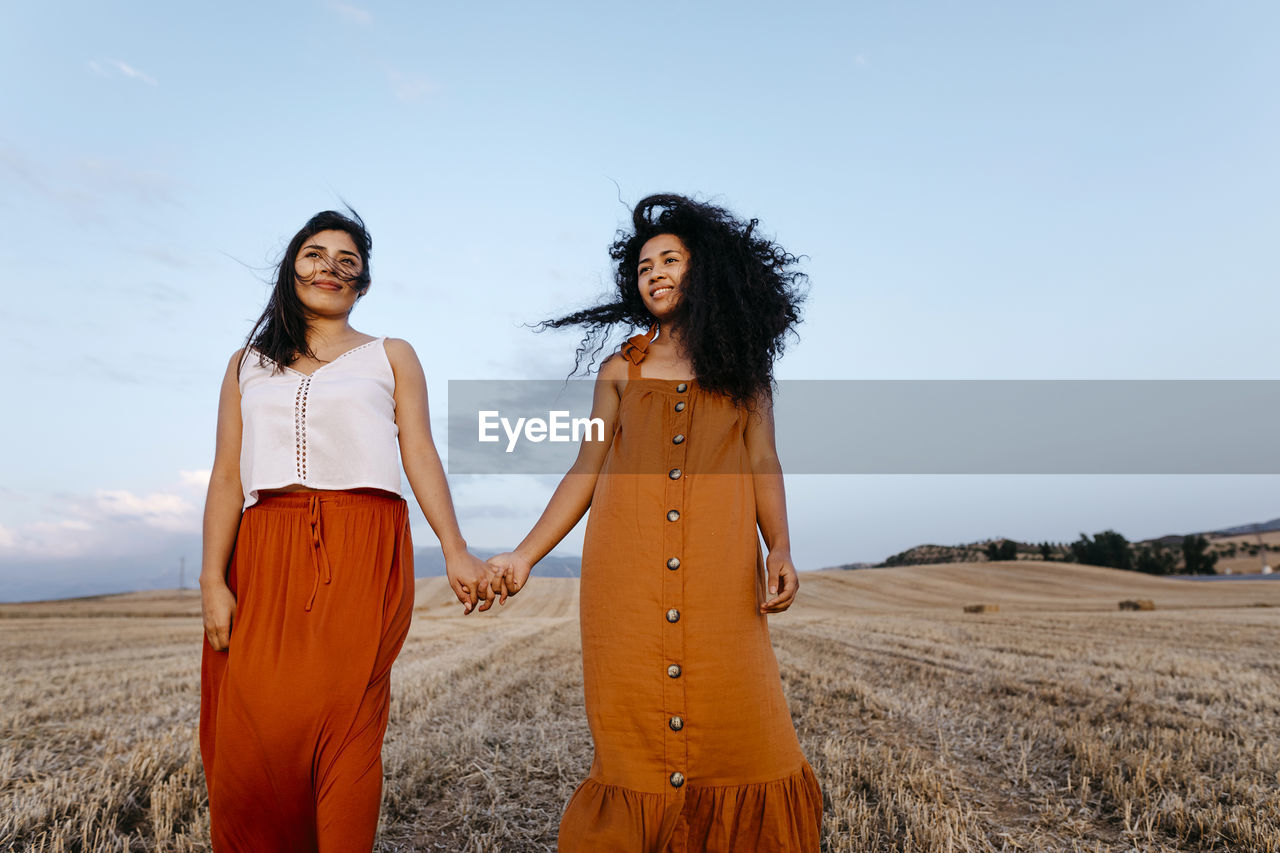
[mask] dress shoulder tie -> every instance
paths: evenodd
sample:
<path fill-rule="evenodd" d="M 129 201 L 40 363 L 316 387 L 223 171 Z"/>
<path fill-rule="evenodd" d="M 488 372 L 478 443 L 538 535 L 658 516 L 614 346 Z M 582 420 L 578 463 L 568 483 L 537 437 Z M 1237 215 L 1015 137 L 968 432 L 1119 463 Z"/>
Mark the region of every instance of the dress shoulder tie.
<path fill-rule="evenodd" d="M 658 336 L 659 326 L 655 323 L 647 332 L 635 335 L 628 339 L 621 347 L 621 356 L 628 361 L 628 379 L 639 378 L 639 366 L 646 356 L 649 345 Z"/>
<path fill-rule="evenodd" d="M 633 364 L 638 365 L 642 362 L 647 354 L 649 344 L 657 337 L 659 326 L 655 324 L 646 332 L 635 335 L 628 339 L 621 347 L 621 355 Z"/>

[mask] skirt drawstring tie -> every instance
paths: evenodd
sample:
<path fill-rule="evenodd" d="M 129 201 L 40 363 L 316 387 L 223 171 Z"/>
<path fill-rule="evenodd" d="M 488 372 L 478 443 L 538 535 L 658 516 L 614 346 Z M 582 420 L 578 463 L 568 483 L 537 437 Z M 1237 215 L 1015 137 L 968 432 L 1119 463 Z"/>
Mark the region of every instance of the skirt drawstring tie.
<path fill-rule="evenodd" d="M 321 516 L 320 507 L 321 503 L 319 494 L 313 493 L 310 499 L 310 522 L 313 564 L 315 572 L 315 578 L 309 600 L 304 608 L 306 612 L 311 612 L 322 578 L 326 585 L 330 583 L 332 578 L 329 560 L 322 539 Z"/>

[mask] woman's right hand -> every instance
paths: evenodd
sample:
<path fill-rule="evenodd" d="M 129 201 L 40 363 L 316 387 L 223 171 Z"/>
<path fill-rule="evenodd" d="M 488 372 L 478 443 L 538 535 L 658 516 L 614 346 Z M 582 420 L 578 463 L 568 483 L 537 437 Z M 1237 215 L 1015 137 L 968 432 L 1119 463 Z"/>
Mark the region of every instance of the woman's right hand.
<path fill-rule="evenodd" d="M 469 551 L 463 550 L 455 555 L 446 557 L 446 575 L 451 588 L 464 608 L 463 614 L 467 615 L 475 610 L 486 611 L 494 602 L 496 593 L 490 590 L 488 568 L 484 561 L 473 555 Z"/>
<path fill-rule="evenodd" d="M 204 628 L 207 640 L 214 651 L 224 651 L 228 648 L 233 623 L 236 611 L 236 598 L 224 582 L 219 581 L 208 585 L 202 584 L 202 615 Z"/>

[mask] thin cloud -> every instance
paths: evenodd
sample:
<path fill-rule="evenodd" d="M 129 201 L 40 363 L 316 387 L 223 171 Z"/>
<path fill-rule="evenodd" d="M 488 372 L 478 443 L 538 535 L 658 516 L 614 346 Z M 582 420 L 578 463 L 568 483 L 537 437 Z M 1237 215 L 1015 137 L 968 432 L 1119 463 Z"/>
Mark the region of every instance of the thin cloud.
<path fill-rule="evenodd" d="M 372 24 L 373 20 L 372 13 L 361 7 L 345 3 L 337 2 L 329 2 L 329 8 L 348 20 L 361 25 L 368 26 Z"/>
<path fill-rule="evenodd" d="M 111 63 L 120 73 L 129 78 L 138 80 L 154 87 L 159 85 L 157 80 L 153 77 L 119 60 L 112 60 Z"/>
<path fill-rule="evenodd" d="M 79 225 L 109 226 L 120 219 L 122 203 L 133 202 L 149 206 L 182 207 L 181 195 L 186 188 L 185 184 L 162 172 L 136 168 L 119 160 L 91 157 L 73 161 L 42 161 L 13 147 L 0 144 L 0 172 L 8 172 L 27 193 L 42 197 L 63 210 Z"/>
<path fill-rule="evenodd" d="M 181 288 L 165 282 L 145 280 L 124 288 L 123 292 L 137 296 L 158 308 L 163 308 L 190 301 L 190 295 Z"/>
<path fill-rule="evenodd" d="M 120 368 L 108 361 L 98 356 L 90 354 L 85 357 L 87 364 L 88 371 L 96 376 L 113 382 L 130 385 L 144 385 L 143 375 L 137 371 Z"/>
<path fill-rule="evenodd" d="M 55 522 L 33 522 L 14 529 L 6 529 L 4 537 L 0 541 L 0 557 L 12 557 L 19 556 L 49 558 L 64 558 L 91 554 L 97 550 L 97 544 L 92 537 L 93 529 L 89 523 L 79 519 L 66 519 Z"/>
<path fill-rule="evenodd" d="M 415 72 L 404 72 L 390 67 L 386 67 L 387 76 L 395 95 L 399 100 L 407 102 L 418 102 L 439 90 L 438 86 L 425 75 Z"/>
<path fill-rule="evenodd" d="M 126 519 L 135 520 L 145 525 L 165 530 L 193 530 L 194 506 L 184 498 L 176 494 L 160 493 L 140 496 L 124 490 L 101 490 L 96 494 L 95 507 L 104 517 L 114 520 Z"/>
<path fill-rule="evenodd" d="M 87 186 L 106 195 L 125 196 L 146 204 L 158 204 L 179 205 L 176 194 L 177 182 L 166 174 L 151 170 L 131 168 L 118 161 L 100 158 L 85 158 L 75 164 Z"/>
<path fill-rule="evenodd" d="M 178 472 L 178 480 L 167 488 L 146 494 L 117 489 L 100 489 L 91 494 L 60 494 L 55 506 L 47 507 L 45 518 L 14 526 L 0 526 L 0 558 L 52 559 L 105 554 L 123 555 L 144 552 L 163 537 L 177 534 L 194 535 L 200 533 L 201 509 L 198 495 L 207 481 L 209 471 L 193 470 Z"/>
<path fill-rule="evenodd" d="M 4 166 L 6 170 L 29 188 L 41 194 L 49 196 L 54 195 L 54 191 L 43 178 L 37 165 L 17 150 L 9 146 L 0 146 L 0 165 Z"/>
<path fill-rule="evenodd" d="M 179 476 L 182 483 L 187 486 L 197 487 L 201 489 L 207 488 L 211 475 L 211 470 L 204 469 L 202 470 L 184 470 L 179 472 Z"/>
<path fill-rule="evenodd" d="M 131 250 L 137 254 L 171 268 L 179 270 L 190 270 L 208 265 L 204 263 L 197 263 L 191 255 L 178 252 L 166 246 L 145 246 Z"/>

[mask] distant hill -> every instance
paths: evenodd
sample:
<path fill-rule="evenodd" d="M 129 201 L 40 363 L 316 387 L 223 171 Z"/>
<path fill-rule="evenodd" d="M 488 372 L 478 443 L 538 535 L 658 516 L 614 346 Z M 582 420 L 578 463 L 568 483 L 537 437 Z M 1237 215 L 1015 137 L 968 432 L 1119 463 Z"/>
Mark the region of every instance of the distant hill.
<path fill-rule="evenodd" d="M 1262 532 L 1280 531 L 1280 517 L 1269 521 L 1258 524 L 1247 524 L 1206 533 L 1205 535 L 1212 537 L 1219 536 L 1233 536 L 1250 534 Z"/>
<path fill-rule="evenodd" d="M 569 557 L 549 555 L 539 562 L 534 570 L 535 574 L 540 577 L 575 578 L 580 576 L 580 557 L 574 556 Z M 438 547 L 415 549 L 414 556 L 414 573 L 416 577 L 441 577 L 445 575 L 445 563 L 442 550 Z M 472 553 L 482 560 L 503 552 L 496 550 L 472 549 Z"/>
<path fill-rule="evenodd" d="M 1072 561 L 1070 543 L 1025 543 L 998 537 L 971 543 L 956 545 L 922 544 L 893 555 L 879 563 L 858 562 L 832 567 L 845 570 L 959 563 L 979 563 L 991 561 L 990 548 L 1001 545 L 1013 549 L 1013 555 L 1005 554 L 997 559 L 1043 560 Z M 1280 540 L 1274 534 L 1280 533 L 1280 517 L 1267 522 L 1239 525 L 1218 530 L 1187 534 L 1169 534 L 1146 540 L 1133 541 L 1129 544 L 1136 549 L 1142 546 L 1160 547 L 1175 551 L 1181 548 L 1184 537 L 1188 535 L 1201 535 L 1214 541 L 1213 549 L 1219 556 L 1219 571 L 1234 572 L 1256 570 L 1248 568 L 1268 551 L 1280 551 Z M 1229 541 L 1237 537 L 1251 541 Z"/>
<path fill-rule="evenodd" d="M 1038 543 L 1023 543 L 1003 538 L 989 540 L 959 545 L 948 545 L 926 544 L 917 546 L 891 556 L 879 564 L 850 564 L 839 568 L 889 568 L 901 566 L 932 565 L 955 563 L 977 563 L 989 561 L 988 546 L 1005 544 L 1014 548 L 1014 556 L 1006 555 L 1000 559 L 1043 559 L 1041 547 Z M 1064 560 L 1069 551 L 1068 545 L 1060 543 L 1049 543 L 1051 559 Z"/>
<path fill-rule="evenodd" d="M 924 565 L 966 562 L 980 562 L 986 560 L 982 546 L 975 545 L 964 545 L 952 546 L 932 544 L 923 544 L 891 556 L 875 567 L 889 567 L 913 565 Z"/>

